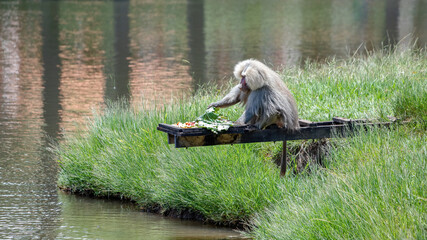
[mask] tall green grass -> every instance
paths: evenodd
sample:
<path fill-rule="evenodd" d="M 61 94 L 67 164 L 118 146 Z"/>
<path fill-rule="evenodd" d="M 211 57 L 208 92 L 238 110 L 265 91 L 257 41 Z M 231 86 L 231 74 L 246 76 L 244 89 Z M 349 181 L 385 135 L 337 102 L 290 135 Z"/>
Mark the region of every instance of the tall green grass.
<path fill-rule="evenodd" d="M 148 207 L 160 205 L 164 210 L 191 211 L 201 214 L 209 220 L 230 224 L 234 224 L 248 218 L 255 212 L 270 204 L 276 191 L 275 184 L 279 177 L 273 164 L 257 156 L 256 150 L 249 145 L 224 146 L 186 149 L 177 149 L 166 144 L 166 135 L 156 130 L 157 124 L 163 122 L 172 123 L 185 120 L 191 120 L 202 114 L 211 99 L 201 92 L 196 98 L 198 102 L 182 103 L 168 107 L 160 111 L 141 111 L 124 107 L 120 104 L 114 104 L 101 115 L 97 115 L 88 127 L 88 131 L 71 137 L 59 147 L 58 153 L 61 170 L 58 182 L 59 186 L 75 192 L 90 192 L 100 196 L 120 196 L 130 199 Z"/>
<path fill-rule="evenodd" d="M 254 228 L 251 236 L 257 239 L 425 239 L 427 235 L 427 140 L 426 134 L 418 135 L 414 134 L 405 127 L 389 129 L 376 129 L 366 132 L 362 132 L 357 136 L 343 140 L 336 144 L 328 159 L 327 168 L 310 176 L 300 187 L 308 190 L 286 194 L 275 204 L 264 212 L 259 212 L 252 222 Z M 282 185 L 287 186 L 286 179 Z"/>
<path fill-rule="evenodd" d="M 145 207 L 160 206 L 164 211 L 191 212 L 202 215 L 207 220 L 227 224 L 246 222 L 250 228 L 248 235 L 258 239 L 355 238 L 426 238 L 426 176 L 426 138 L 425 129 L 427 62 L 425 50 L 402 52 L 377 52 L 366 57 L 355 57 L 345 61 L 331 60 L 325 64 L 307 63 L 304 68 L 286 68 L 280 73 L 297 100 L 300 117 L 311 121 L 328 120 L 334 117 L 382 119 L 389 115 L 407 119 L 416 119 L 422 125 L 410 125 L 387 130 L 377 129 L 350 139 L 334 139 L 331 153 L 325 160 L 326 168 L 319 167 L 308 173 L 296 175 L 290 172 L 285 178 L 280 178 L 278 169 L 271 160 L 271 155 L 280 148 L 280 144 L 268 143 L 176 149 L 166 143 L 166 134 L 156 130 L 158 123 L 170 123 L 193 120 L 204 112 L 207 105 L 223 96 L 225 91 L 212 91 L 207 88 L 198 92 L 192 98 L 155 110 L 131 108 L 116 103 L 94 117 L 85 130 L 67 137 L 56 150 L 61 169 L 58 181 L 58 186 L 77 192 L 90 192 L 99 196 L 120 196 L 133 200 Z M 242 111 L 238 106 L 221 110 L 224 115 L 236 120 Z"/>
<path fill-rule="evenodd" d="M 418 125 L 424 130 L 427 130 L 427 79 L 424 78 L 422 84 L 420 84 L 417 82 L 409 82 L 405 84 L 404 88 L 400 90 L 395 99 L 393 103 L 395 114 L 403 120 L 409 120 Z"/>

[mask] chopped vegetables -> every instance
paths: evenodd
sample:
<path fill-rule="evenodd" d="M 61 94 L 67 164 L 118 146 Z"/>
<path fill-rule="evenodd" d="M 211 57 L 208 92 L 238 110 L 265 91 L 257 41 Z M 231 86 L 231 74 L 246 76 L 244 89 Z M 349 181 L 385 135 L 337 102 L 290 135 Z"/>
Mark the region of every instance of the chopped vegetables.
<path fill-rule="evenodd" d="M 228 130 L 229 127 L 233 125 L 232 121 L 229 120 L 225 117 L 218 114 L 217 115 L 217 111 L 214 107 L 210 107 L 212 108 L 207 109 L 205 113 L 194 121 L 192 122 L 187 122 L 183 123 L 179 122 L 174 125 L 176 125 L 181 128 L 193 128 L 197 127 L 202 128 L 206 128 L 210 130 L 215 133 Z"/>
<path fill-rule="evenodd" d="M 187 122 L 183 123 L 179 122 L 173 125 L 177 125 L 180 128 L 197 128 L 196 123 L 197 122 L 192 121 L 194 122 Z"/>

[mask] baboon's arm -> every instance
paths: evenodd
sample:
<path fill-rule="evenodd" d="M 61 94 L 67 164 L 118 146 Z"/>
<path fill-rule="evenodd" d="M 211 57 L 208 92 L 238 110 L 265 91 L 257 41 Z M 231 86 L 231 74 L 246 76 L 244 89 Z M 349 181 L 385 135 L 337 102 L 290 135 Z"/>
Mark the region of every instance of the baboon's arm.
<path fill-rule="evenodd" d="M 224 108 L 239 103 L 241 100 L 242 95 L 241 97 L 242 92 L 239 87 L 239 85 L 233 87 L 229 93 L 221 100 L 217 102 L 213 103 L 212 103 L 207 107 L 215 107 Z"/>

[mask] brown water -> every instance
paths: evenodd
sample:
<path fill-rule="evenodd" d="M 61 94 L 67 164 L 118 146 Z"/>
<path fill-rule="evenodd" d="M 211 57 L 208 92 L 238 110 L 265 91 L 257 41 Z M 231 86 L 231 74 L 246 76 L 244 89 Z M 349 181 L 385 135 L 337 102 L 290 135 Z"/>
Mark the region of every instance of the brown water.
<path fill-rule="evenodd" d="M 410 46 L 425 46 L 427 39 L 427 0 L 356 0 L 352 1 L 332 0 L 304 0 L 270 1 L 238 0 L 232 1 L 204 0 L 132 1 L 0 1 L 0 239 L 16 238 L 35 239 L 222 239 L 238 237 L 238 233 L 231 230 L 143 213 L 130 204 L 114 201 L 87 198 L 61 193 L 56 186 L 58 167 L 48 148 L 50 141 L 60 141 L 64 131 L 71 132 L 91 114 L 92 109 L 104 104 L 108 100 L 124 98 L 138 105 L 142 100 L 150 105 L 167 103 L 170 98 L 192 94 L 201 84 L 211 81 L 221 84 L 229 81 L 234 63 L 246 58 L 258 58 L 273 67 L 299 65 L 308 58 L 320 61 L 332 56 L 344 58 L 356 52 L 380 48 L 384 42 L 404 49 Z"/>

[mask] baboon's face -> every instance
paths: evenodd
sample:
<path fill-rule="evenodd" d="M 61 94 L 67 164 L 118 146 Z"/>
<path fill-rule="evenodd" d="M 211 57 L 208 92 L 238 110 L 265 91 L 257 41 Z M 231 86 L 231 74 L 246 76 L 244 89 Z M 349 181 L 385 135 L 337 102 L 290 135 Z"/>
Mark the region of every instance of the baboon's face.
<path fill-rule="evenodd" d="M 246 79 L 246 78 L 244 75 L 241 79 L 240 84 L 240 90 L 246 92 L 250 90 L 250 89 L 247 84 Z"/>
<path fill-rule="evenodd" d="M 249 86 L 248 85 L 247 80 L 247 76 L 249 68 L 249 63 L 248 66 L 247 64 L 241 72 L 240 75 L 241 79 L 240 84 L 240 90 L 244 91 L 245 92 L 249 91 L 250 90 L 251 90 Z"/>

